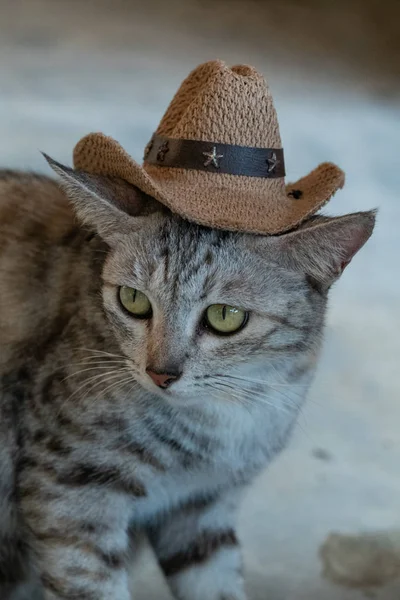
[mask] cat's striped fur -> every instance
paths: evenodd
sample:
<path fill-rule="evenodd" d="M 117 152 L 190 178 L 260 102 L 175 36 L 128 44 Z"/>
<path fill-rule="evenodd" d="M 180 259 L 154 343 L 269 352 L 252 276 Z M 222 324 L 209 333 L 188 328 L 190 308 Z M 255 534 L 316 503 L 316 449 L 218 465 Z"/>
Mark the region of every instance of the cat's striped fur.
<path fill-rule="evenodd" d="M 34 598 L 33 587 L 48 600 L 129 600 L 127 568 L 139 534 L 146 532 L 173 591 L 179 600 L 245 600 L 242 566 L 235 526 L 236 507 L 244 487 L 284 447 L 305 395 L 317 361 L 329 286 L 373 231 L 374 214 L 364 213 L 337 219 L 314 219 L 296 232 L 271 239 L 216 231 L 191 225 L 161 210 L 153 201 L 121 181 L 90 176 L 53 164 L 62 178 L 67 196 L 55 182 L 42 176 L 0 171 L 0 599 Z M 216 301 L 242 307 L 251 312 L 247 326 L 235 336 L 217 337 L 200 328 L 204 309 Z M 117 287 L 124 284 L 141 289 L 153 300 L 152 321 L 136 320 L 124 314 L 117 301 Z M 149 364 L 158 369 L 180 368 L 184 375 L 168 390 L 158 390 L 144 371 Z"/>

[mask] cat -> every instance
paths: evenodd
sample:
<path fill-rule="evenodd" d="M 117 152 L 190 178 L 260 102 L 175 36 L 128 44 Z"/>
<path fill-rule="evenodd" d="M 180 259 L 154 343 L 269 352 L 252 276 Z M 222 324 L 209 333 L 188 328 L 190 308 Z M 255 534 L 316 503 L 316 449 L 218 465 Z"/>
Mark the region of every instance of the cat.
<path fill-rule="evenodd" d="M 376 222 L 374 210 L 338 217 L 315 216 L 287 235 L 261 236 L 210 229 L 184 221 L 123 180 L 75 171 L 48 158 L 59 178 L 0 170 L 0 600 L 41 597 L 47 600 L 129 600 L 128 569 L 140 536 L 146 533 L 174 596 L 180 600 L 246 600 L 239 540 L 235 528 L 235 515 L 244 489 L 287 444 L 315 371 L 322 340 L 328 292 L 350 260 L 369 238 Z"/>

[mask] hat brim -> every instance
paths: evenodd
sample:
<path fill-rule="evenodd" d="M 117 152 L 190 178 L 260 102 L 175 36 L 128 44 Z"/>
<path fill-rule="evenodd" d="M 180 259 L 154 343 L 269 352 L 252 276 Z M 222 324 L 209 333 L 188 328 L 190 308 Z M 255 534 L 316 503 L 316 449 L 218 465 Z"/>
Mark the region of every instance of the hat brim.
<path fill-rule="evenodd" d="M 112 138 L 100 133 L 86 135 L 74 148 L 74 168 L 96 174 L 120 177 L 168 207 L 171 211 L 188 220 L 209 227 L 268 235 L 279 234 L 294 228 L 322 208 L 339 188 L 343 187 L 345 178 L 342 170 L 332 163 L 322 163 L 310 173 L 294 183 L 283 185 L 280 179 L 274 180 L 272 187 L 270 179 L 268 192 L 264 195 L 260 189 L 259 181 L 252 182 L 249 177 L 212 173 L 202 173 L 200 183 L 198 171 L 185 169 L 164 167 L 147 164 L 141 166 L 129 155 L 119 143 Z"/>

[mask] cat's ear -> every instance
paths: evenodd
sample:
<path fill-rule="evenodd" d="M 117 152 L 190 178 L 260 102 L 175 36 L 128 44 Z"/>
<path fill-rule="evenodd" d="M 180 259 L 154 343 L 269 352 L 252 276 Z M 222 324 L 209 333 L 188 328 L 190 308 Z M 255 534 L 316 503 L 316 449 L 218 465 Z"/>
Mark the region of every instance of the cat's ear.
<path fill-rule="evenodd" d="M 277 250 L 278 261 L 286 267 L 304 272 L 327 289 L 340 275 L 355 255 L 367 241 L 373 232 L 376 216 L 376 211 L 354 213 L 339 217 L 328 217 L 318 216 L 311 219 L 295 231 L 275 237 L 271 239 Z"/>
<path fill-rule="evenodd" d="M 141 217 L 159 210 L 159 205 L 156 201 L 142 193 L 132 185 L 120 179 L 87 173 L 82 171 L 76 171 L 59 163 L 44 153 L 45 158 L 50 166 L 60 178 L 61 186 L 71 202 L 79 221 L 94 230 L 108 243 L 113 245 L 122 237 L 135 231 L 141 224 Z"/>

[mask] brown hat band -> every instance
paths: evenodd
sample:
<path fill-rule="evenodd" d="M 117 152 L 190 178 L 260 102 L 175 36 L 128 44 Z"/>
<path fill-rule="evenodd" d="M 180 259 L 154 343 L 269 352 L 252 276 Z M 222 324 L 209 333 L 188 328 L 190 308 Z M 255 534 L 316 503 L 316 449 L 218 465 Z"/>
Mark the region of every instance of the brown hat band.
<path fill-rule="evenodd" d="M 234 175 L 267 178 L 283 178 L 285 174 L 283 149 L 248 147 L 243 146 L 201 141 L 170 138 L 158 135 L 154 135 L 146 147 L 144 159 L 148 164 L 156 165 L 162 167 L 190 169 Z"/>

